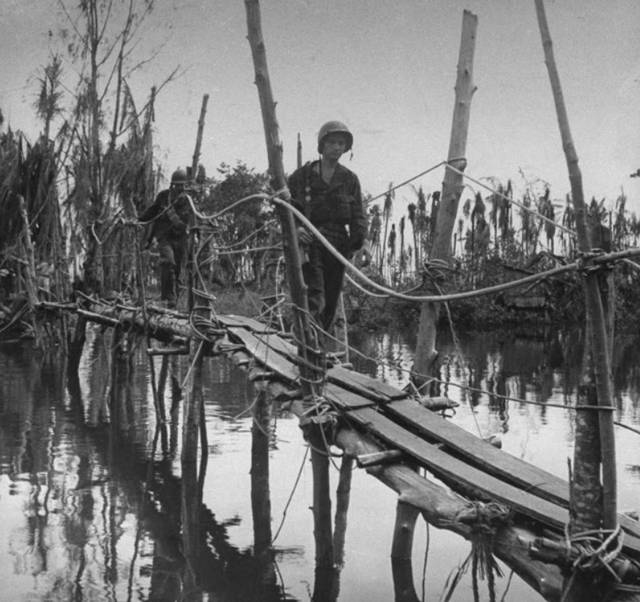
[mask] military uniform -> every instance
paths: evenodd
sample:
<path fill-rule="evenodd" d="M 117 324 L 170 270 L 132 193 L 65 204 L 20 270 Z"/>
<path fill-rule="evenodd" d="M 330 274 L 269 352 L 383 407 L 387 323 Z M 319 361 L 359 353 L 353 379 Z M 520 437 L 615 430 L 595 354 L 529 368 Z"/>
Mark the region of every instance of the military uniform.
<path fill-rule="evenodd" d="M 289 179 L 289 186 L 293 199 L 294 206 L 301 211 L 334 247 L 346 258 L 350 258 L 363 246 L 367 228 L 367 221 L 364 214 L 360 184 L 357 176 L 342 164 L 337 164 L 329 184 L 321 176 L 320 161 L 315 161 L 306 164 L 294 172 Z M 325 330 L 329 330 L 334 318 L 341 289 L 345 267 L 316 239 L 307 248 L 308 261 L 303 264 L 303 275 L 308 291 L 308 302 L 311 313 Z"/>
<path fill-rule="evenodd" d="M 159 263 L 161 299 L 167 301 L 168 305 L 174 307 L 177 299 L 177 286 L 179 282 L 181 268 L 186 255 L 188 240 L 188 231 L 192 218 L 192 212 L 187 193 L 167 189 L 160 192 L 151 206 L 147 208 L 138 219 L 144 222 L 151 222 L 151 228 L 149 239 L 155 238 L 158 243 L 160 258 Z"/>

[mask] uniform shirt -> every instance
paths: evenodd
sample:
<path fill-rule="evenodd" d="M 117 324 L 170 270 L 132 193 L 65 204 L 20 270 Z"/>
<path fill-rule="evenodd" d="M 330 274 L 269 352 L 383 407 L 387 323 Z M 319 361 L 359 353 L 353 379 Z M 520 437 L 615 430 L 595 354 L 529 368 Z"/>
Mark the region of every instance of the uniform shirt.
<path fill-rule="evenodd" d="M 294 172 L 289 179 L 289 186 L 293 199 L 293 205 L 302 212 L 341 253 L 349 255 L 361 248 L 365 239 L 367 228 L 367 222 L 363 209 L 362 195 L 359 180 L 355 173 L 340 164 L 336 166 L 331 182 L 327 184 L 321 175 L 319 160 L 306 164 Z"/>
<path fill-rule="evenodd" d="M 148 222 L 153 220 L 151 236 L 158 238 L 169 237 L 177 238 L 185 235 L 189 224 L 191 220 L 192 211 L 185 193 L 180 193 L 173 200 L 171 197 L 171 191 L 167 189 L 159 192 L 153 204 L 147 208 L 139 218 L 139 221 Z"/>

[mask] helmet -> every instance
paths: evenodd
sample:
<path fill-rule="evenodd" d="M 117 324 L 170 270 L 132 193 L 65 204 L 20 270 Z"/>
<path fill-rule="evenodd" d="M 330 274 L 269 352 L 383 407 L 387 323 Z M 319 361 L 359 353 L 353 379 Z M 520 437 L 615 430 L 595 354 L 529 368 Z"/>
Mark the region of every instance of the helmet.
<path fill-rule="evenodd" d="M 182 168 L 178 168 L 172 173 L 171 180 L 171 186 L 178 185 L 183 185 L 187 184 L 188 179 L 186 171 Z"/>
<path fill-rule="evenodd" d="M 324 123 L 318 133 L 318 153 L 322 153 L 322 144 L 325 137 L 333 133 L 341 133 L 345 135 L 347 139 L 347 144 L 346 151 L 351 150 L 353 143 L 353 135 L 345 124 L 339 121 L 335 120 Z"/>

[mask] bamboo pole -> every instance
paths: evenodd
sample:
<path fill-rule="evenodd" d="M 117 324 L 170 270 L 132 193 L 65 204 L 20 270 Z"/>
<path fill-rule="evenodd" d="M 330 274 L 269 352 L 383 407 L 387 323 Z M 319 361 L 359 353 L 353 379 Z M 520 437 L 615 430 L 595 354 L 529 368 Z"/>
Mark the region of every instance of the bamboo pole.
<path fill-rule="evenodd" d="M 265 46 L 261 28 L 259 0 L 244 0 L 247 14 L 248 37 L 252 52 L 255 72 L 255 82 L 258 90 L 263 120 L 270 173 L 273 187 L 277 191 L 286 190 L 286 181 L 282 158 L 282 145 L 279 135 L 279 129 L 275 112 L 275 106 L 268 71 Z M 293 215 L 278 204 L 277 211 L 280 219 L 283 235 L 285 263 L 295 314 L 294 326 L 301 348 L 302 353 L 306 356 L 314 341 L 308 316 L 309 314 L 305 283 L 303 279 L 301 261 Z M 303 388 L 307 389 L 304 393 L 312 393 L 308 380 L 314 380 L 315 373 L 303 375 Z"/>
<path fill-rule="evenodd" d="M 470 115 L 470 106 L 475 87 L 473 83 L 473 65 L 478 17 L 465 9 L 463 13 L 462 29 L 455 89 L 455 101 L 448 155 L 449 162 L 461 172 L 466 166 L 465 154 Z M 464 183 L 462 174 L 446 167 L 440 204 L 437 217 L 436 230 L 430 256 L 432 260 L 438 260 L 448 263 L 451 258 L 451 241 Z M 440 304 L 427 302 L 421 305 L 418 333 L 413 371 L 414 380 L 422 384 L 416 374 L 431 374 L 433 363 L 437 356 L 436 346 L 437 324 Z"/>
<path fill-rule="evenodd" d="M 303 280 L 302 266 L 294 220 L 291 213 L 279 204 L 277 210 L 283 234 L 283 247 L 288 281 L 293 303 L 294 321 L 294 331 L 297 337 L 299 354 L 306 360 L 300 370 L 302 390 L 305 397 L 313 402 L 319 393 L 318 378 L 322 371 L 319 367 L 317 344 L 310 324 L 306 285 Z M 264 127 L 270 174 L 273 188 L 277 191 L 282 191 L 285 198 L 289 196 L 282 159 L 282 144 L 280 140 L 274 100 L 269 77 L 264 40 L 262 32 L 259 0 L 245 0 L 249 43 L 250 43 Z M 326 442 L 320 431 L 322 425 L 312 425 L 305 435 L 316 444 L 312 445 L 314 534 L 316 547 L 316 591 L 320 597 L 324 594 L 326 581 L 333 582 L 334 564 L 334 552 L 331 519 L 331 501 L 329 487 L 329 456 L 324 450 Z"/>
<path fill-rule="evenodd" d="M 181 460 L 181 501 L 180 510 L 182 530 L 182 540 L 183 552 L 186 563 L 185 581 L 189 589 L 197 587 L 196 574 L 201 548 L 199 544 L 200 538 L 200 532 L 199 509 L 201 505 L 204 474 L 198 479 L 198 444 L 202 414 L 199 407 L 203 404 L 203 344 L 200 344 L 191 359 L 193 372 L 191 386 L 187 386 L 183 401 L 182 441 Z M 205 454 L 209 451 L 202 448 L 201 453 Z"/>
<path fill-rule="evenodd" d="M 195 147 L 192 160 L 191 171 L 191 180 L 196 181 L 198 165 L 200 157 L 205 118 L 209 96 L 208 94 L 204 94 L 202 101 L 201 110 L 198 122 L 198 127 Z"/>
<path fill-rule="evenodd" d="M 579 249 L 583 254 L 590 250 L 590 242 L 587 229 L 586 210 L 583 192 L 581 171 L 578 165 L 578 158 L 571 134 L 565 103 L 553 52 L 552 42 L 546 17 L 543 0 L 535 0 L 535 4 L 541 35 L 546 64 L 553 94 L 562 142 L 568 169 L 576 221 L 576 226 Z M 608 338 L 603 307 L 598 282 L 598 272 L 590 270 L 586 272 L 584 279 L 584 289 L 587 319 L 591 326 L 591 345 L 598 403 L 602 408 L 612 408 L 613 399 Z M 616 470 L 615 445 L 613 423 L 613 412 L 609 409 L 604 409 L 598 412 L 600 433 L 599 434 L 601 453 L 603 493 L 602 524 L 605 529 L 613 529 L 617 525 Z"/>

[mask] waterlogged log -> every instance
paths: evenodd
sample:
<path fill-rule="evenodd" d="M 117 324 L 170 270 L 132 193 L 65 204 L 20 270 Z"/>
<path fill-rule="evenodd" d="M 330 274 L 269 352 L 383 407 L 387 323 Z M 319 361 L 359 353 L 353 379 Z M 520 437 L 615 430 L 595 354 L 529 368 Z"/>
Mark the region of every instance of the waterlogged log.
<path fill-rule="evenodd" d="M 140 308 L 126 308 L 98 302 L 94 302 L 78 309 L 78 313 L 90 321 L 111 326 L 117 323 L 121 326 L 134 329 L 142 333 L 147 332 L 151 337 L 163 342 L 183 342 L 194 335 L 186 315 L 181 316 L 175 312 L 165 312 L 158 310 L 144 314 Z"/>

